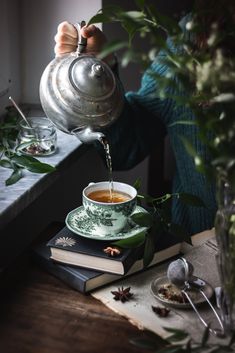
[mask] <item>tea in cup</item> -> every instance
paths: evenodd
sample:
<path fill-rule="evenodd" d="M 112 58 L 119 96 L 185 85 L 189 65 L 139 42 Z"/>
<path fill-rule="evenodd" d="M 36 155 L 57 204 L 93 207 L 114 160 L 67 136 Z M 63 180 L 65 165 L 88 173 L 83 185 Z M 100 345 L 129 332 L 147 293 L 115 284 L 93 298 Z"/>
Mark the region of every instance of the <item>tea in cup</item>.
<path fill-rule="evenodd" d="M 83 206 L 88 216 L 92 219 L 93 227 L 92 233 L 104 237 L 107 235 L 113 235 L 122 231 L 128 223 L 129 218 L 136 208 L 136 204 L 137 192 L 135 188 L 127 184 L 119 182 L 113 182 L 113 187 L 110 191 L 110 181 L 104 181 L 106 182 L 90 183 L 83 191 Z"/>

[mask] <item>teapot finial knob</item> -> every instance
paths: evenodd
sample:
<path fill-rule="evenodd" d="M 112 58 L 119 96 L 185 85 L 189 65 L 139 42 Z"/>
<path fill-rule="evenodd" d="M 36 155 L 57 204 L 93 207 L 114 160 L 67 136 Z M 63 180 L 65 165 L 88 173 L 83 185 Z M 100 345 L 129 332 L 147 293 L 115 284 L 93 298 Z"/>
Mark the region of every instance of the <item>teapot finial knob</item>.
<path fill-rule="evenodd" d="M 97 63 L 96 63 L 92 65 L 91 70 L 92 75 L 99 77 L 103 74 L 104 70 L 103 66 L 101 64 Z"/>

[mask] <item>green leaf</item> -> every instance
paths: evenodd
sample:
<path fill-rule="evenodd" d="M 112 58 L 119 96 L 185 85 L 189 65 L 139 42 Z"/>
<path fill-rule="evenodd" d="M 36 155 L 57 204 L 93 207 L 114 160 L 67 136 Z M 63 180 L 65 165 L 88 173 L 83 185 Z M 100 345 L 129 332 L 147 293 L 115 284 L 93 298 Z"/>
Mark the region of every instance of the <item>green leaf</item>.
<path fill-rule="evenodd" d="M 170 17 L 160 13 L 157 9 L 157 7 L 153 5 L 149 5 L 148 10 L 149 8 L 149 12 L 156 23 L 157 24 L 168 33 L 170 34 L 174 34 L 174 36 L 177 32 L 180 36 L 180 33 L 182 33 L 182 30 L 177 22 L 178 21 L 176 21 Z"/>
<path fill-rule="evenodd" d="M 120 20 L 124 14 L 125 16 L 125 12 L 120 6 L 114 5 L 109 5 L 102 8 L 102 9 L 98 11 L 96 15 L 94 16 L 89 20 L 87 25 L 93 24 L 96 23 L 104 23 L 111 22 L 120 21 Z"/>
<path fill-rule="evenodd" d="M 165 329 L 168 333 L 169 332 L 173 334 L 171 336 L 166 339 L 171 342 L 184 340 L 185 339 L 189 336 L 187 332 L 182 330 L 173 328 L 165 327 L 164 326 L 164 331 Z"/>
<path fill-rule="evenodd" d="M 141 20 L 145 18 L 145 14 L 141 11 L 127 11 L 122 13 L 122 18 L 127 18 L 134 21 L 138 20 L 137 21 Z"/>
<path fill-rule="evenodd" d="M 139 29 L 139 27 L 137 23 L 133 22 L 126 21 L 122 23 L 122 27 L 125 29 L 128 34 L 129 38 L 128 41 L 130 47 L 132 40 L 134 37 L 134 36 Z"/>
<path fill-rule="evenodd" d="M 181 353 L 185 352 L 182 347 L 181 345 L 175 345 L 173 346 L 168 346 L 163 348 L 156 351 L 156 353 Z"/>
<path fill-rule="evenodd" d="M 141 231 L 141 232 L 132 237 L 126 239 L 122 239 L 113 243 L 111 243 L 115 245 L 124 248 L 133 248 L 141 246 L 143 244 L 144 244 L 147 231 Z"/>
<path fill-rule="evenodd" d="M 11 185 L 15 183 L 21 178 L 22 178 L 22 170 L 19 168 L 18 168 L 14 170 L 9 178 L 5 181 L 5 185 L 7 186 Z"/>
<path fill-rule="evenodd" d="M 188 205 L 190 205 L 196 207 L 206 207 L 205 204 L 202 199 L 195 195 L 187 193 L 180 193 L 179 195 L 179 199 L 184 203 Z"/>
<path fill-rule="evenodd" d="M 128 42 L 124 41 L 115 40 L 110 42 L 106 45 L 104 46 L 102 50 L 99 54 L 98 57 L 99 59 L 103 59 L 104 58 L 110 54 L 115 52 L 126 47 L 128 47 Z"/>
<path fill-rule="evenodd" d="M 134 213 L 131 217 L 132 220 L 137 224 L 143 227 L 151 227 L 153 223 L 153 217 L 150 213 L 146 212 L 137 212 L 139 213 Z"/>
<path fill-rule="evenodd" d="M 155 244 L 154 237 L 151 231 L 150 235 L 149 233 L 146 238 L 144 251 L 143 260 L 144 267 L 147 267 L 151 262 L 153 258 L 155 250 Z"/>
<path fill-rule="evenodd" d="M 35 158 L 30 156 L 26 156 L 16 155 L 16 154 L 10 159 L 18 165 L 25 168 L 30 171 L 36 173 L 47 173 L 52 172 L 56 170 L 55 167 L 52 166 L 48 164 L 40 162 Z"/>
<path fill-rule="evenodd" d="M 162 196 L 157 198 L 152 199 L 151 202 L 157 205 L 160 204 L 161 204 L 167 201 L 172 198 L 173 194 L 166 194 Z"/>
<path fill-rule="evenodd" d="M 0 160 L 0 167 L 1 165 L 4 169 L 5 168 L 13 169 L 13 167 L 10 161 L 5 159 L 1 159 L 3 160 Z"/>
<path fill-rule="evenodd" d="M 137 178 L 134 183 L 133 186 L 137 191 L 138 193 L 138 191 L 141 187 L 141 179 L 139 178 Z"/>
<path fill-rule="evenodd" d="M 151 350 L 159 348 L 158 347 L 156 343 L 156 342 L 149 340 L 151 339 L 146 338 L 142 338 L 136 337 L 138 338 L 133 338 L 129 340 L 131 344 L 132 344 L 140 348 L 145 349 Z"/>
<path fill-rule="evenodd" d="M 102 13 L 99 13 L 95 15 L 88 21 L 87 26 L 92 25 L 90 24 L 103 23 L 111 22 L 113 20 L 113 16 Z"/>
<path fill-rule="evenodd" d="M 198 155 L 195 149 L 190 141 L 186 138 L 182 136 L 180 136 L 180 138 L 182 141 L 186 150 L 189 154 L 190 155 L 194 157 L 197 157 Z"/>
<path fill-rule="evenodd" d="M 15 129 L 17 126 L 17 124 L 7 123 L 3 123 L 5 124 L 0 124 L 0 130 L 13 129 Z"/>
<path fill-rule="evenodd" d="M 130 62 L 135 62 L 136 55 L 131 49 L 126 51 L 124 52 L 126 53 L 123 53 L 121 61 L 121 65 L 122 67 L 126 67 Z"/>
<path fill-rule="evenodd" d="M 169 124 L 169 127 L 172 127 L 176 125 L 196 125 L 196 122 L 194 121 L 180 120 L 177 121 L 171 124 Z"/>
<path fill-rule="evenodd" d="M 180 334 L 188 336 L 190 335 L 184 330 L 170 327 L 163 327 L 165 331 L 169 332 L 170 333 L 176 334 L 179 335 L 177 334 L 182 335 Z"/>

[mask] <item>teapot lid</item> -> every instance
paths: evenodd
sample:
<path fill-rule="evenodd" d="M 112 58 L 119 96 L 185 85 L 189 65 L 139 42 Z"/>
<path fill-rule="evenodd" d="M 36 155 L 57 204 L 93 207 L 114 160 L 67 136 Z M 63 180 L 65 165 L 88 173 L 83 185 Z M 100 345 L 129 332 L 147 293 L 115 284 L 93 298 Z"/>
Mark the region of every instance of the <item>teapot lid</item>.
<path fill-rule="evenodd" d="M 112 95 L 115 88 L 115 80 L 114 75 L 112 71 L 107 64 L 91 55 L 82 55 L 73 60 L 71 64 L 68 71 L 71 84 L 77 92 L 81 95 L 87 96 L 87 98 L 92 98 L 96 100 L 103 99 L 107 96 Z"/>

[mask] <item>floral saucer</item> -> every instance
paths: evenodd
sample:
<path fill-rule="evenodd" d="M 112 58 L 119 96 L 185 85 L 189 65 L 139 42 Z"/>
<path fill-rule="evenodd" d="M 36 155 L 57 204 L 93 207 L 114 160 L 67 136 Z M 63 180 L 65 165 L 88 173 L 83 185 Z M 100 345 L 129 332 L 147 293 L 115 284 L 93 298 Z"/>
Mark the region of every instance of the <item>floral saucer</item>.
<path fill-rule="evenodd" d="M 81 206 L 69 212 L 66 218 L 65 222 L 68 228 L 73 232 L 79 235 L 90 239 L 101 240 L 118 240 L 132 237 L 142 231 L 147 230 L 147 227 L 142 227 L 133 222 L 130 218 L 128 221 L 128 225 L 120 232 L 115 234 L 108 234 L 102 237 L 97 234 L 93 233 L 94 226 L 93 222 L 88 216 L 83 206 Z M 147 212 L 145 209 L 139 206 L 136 206 L 136 210 L 132 213 Z"/>

